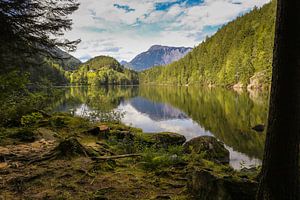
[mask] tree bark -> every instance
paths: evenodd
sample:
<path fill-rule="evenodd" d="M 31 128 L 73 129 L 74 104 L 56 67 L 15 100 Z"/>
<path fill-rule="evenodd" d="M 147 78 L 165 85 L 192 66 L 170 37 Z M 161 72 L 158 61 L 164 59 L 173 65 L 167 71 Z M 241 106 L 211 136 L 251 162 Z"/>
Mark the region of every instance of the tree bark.
<path fill-rule="evenodd" d="M 299 138 L 300 126 L 300 0 L 278 0 L 277 5 L 277 14 L 275 36 L 273 64 L 272 84 L 271 89 L 270 106 L 264 157 L 261 174 L 261 178 L 257 196 L 257 200 L 298 200 L 299 196 L 298 177 Z"/>

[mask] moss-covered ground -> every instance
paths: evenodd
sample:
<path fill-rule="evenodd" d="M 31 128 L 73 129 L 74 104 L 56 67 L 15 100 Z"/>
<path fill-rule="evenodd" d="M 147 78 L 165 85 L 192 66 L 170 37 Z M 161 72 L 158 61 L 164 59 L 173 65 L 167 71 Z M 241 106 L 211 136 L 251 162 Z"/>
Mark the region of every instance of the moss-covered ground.
<path fill-rule="evenodd" d="M 23 127 L 11 128 L 2 128 L 0 135 L 0 199 L 96 199 L 100 200 L 137 199 L 200 199 L 190 191 L 191 172 L 202 170 L 207 171 L 219 179 L 229 178 L 230 180 L 239 182 L 245 179 L 254 182 L 258 171 L 237 172 L 227 165 L 223 165 L 204 159 L 202 154 L 197 153 L 185 153 L 183 148 L 184 138 L 178 134 L 168 133 L 147 134 L 138 129 L 126 126 L 120 123 L 91 123 L 85 119 L 61 113 L 57 113 L 34 122 Z M 126 157 L 117 157 L 121 155 Z"/>

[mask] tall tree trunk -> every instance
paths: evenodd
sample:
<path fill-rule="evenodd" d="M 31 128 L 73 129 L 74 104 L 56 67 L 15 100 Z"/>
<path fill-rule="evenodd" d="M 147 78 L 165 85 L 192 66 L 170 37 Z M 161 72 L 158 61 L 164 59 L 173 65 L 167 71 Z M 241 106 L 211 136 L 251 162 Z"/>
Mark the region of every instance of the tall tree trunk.
<path fill-rule="evenodd" d="M 272 84 L 271 90 L 270 107 L 264 158 L 262 168 L 262 173 L 257 198 L 259 200 L 298 200 L 299 196 L 298 185 L 298 169 L 300 122 L 300 0 L 278 0 L 277 7 L 277 13 L 274 50 Z"/>

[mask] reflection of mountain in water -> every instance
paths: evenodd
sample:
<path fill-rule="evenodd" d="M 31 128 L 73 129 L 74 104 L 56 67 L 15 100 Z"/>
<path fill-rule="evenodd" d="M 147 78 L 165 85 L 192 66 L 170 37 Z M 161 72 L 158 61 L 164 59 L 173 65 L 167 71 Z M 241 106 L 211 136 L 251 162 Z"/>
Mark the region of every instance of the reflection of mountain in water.
<path fill-rule="evenodd" d="M 139 93 L 140 96 L 154 102 L 165 103 L 169 104 L 187 114 L 187 116 L 197 123 L 227 145 L 233 148 L 233 150 L 244 153 L 253 158 L 262 158 L 265 138 L 265 134 L 260 134 L 251 129 L 252 127 L 258 124 L 265 124 L 267 117 L 268 106 L 267 105 L 267 94 L 260 93 L 260 95 L 265 97 L 265 101 L 258 103 L 250 99 L 247 93 L 238 94 L 233 91 L 217 88 L 210 90 L 204 88 L 200 89 L 197 87 L 179 87 L 175 88 L 169 87 L 158 87 L 146 86 L 140 88 Z"/>
<path fill-rule="evenodd" d="M 183 121 L 187 119 L 197 123 L 200 127 L 209 132 L 236 151 L 244 153 L 251 157 L 258 158 L 262 158 L 265 138 L 265 134 L 256 132 L 251 128 L 258 124 L 265 124 L 267 118 L 268 108 L 268 93 L 258 93 L 255 97 L 260 97 L 258 101 L 252 94 L 244 93 L 238 94 L 233 91 L 216 88 L 212 90 L 196 87 L 141 86 L 139 87 L 131 87 L 87 88 L 70 88 L 59 102 L 52 106 L 54 111 L 67 111 L 79 108 L 83 104 L 92 110 L 107 111 L 114 110 L 119 106 L 121 102 L 134 108 L 139 114 L 144 113 L 143 117 L 150 118 L 146 127 L 151 127 L 153 121 L 161 123 L 165 120 L 174 121 Z M 136 114 L 132 117 L 140 117 Z M 177 126 L 185 126 L 184 123 Z M 178 130 L 174 128 L 174 133 Z M 144 128 L 143 125 L 138 128 Z"/>
<path fill-rule="evenodd" d="M 178 109 L 175 108 L 167 104 L 164 104 L 150 101 L 144 98 L 140 97 L 136 97 L 127 101 L 130 105 L 140 112 L 145 114 L 155 121 L 160 121 L 170 119 L 187 119 L 188 117 L 187 115 Z"/>

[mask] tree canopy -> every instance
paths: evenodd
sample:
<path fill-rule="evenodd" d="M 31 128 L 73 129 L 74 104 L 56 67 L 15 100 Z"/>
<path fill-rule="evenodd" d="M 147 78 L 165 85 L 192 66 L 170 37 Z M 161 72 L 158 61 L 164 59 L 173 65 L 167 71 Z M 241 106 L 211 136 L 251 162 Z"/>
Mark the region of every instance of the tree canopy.
<path fill-rule="evenodd" d="M 45 0 L 41 1 L 37 0 L 0 0 L 0 40 L 1 44 L 0 49 L 0 58 L 1 70 L 4 70 L 15 65 L 23 64 L 34 60 L 37 55 L 41 55 L 49 57 L 56 57 L 55 51 L 53 51 L 53 47 L 59 47 L 71 51 L 76 49 L 76 45 L 80 40 L 72 41 L 63 38 L 65 31 L 71 30 L 72 20 L 68 16 L 78 9 L 79 5 L 76 0 Z"/>

